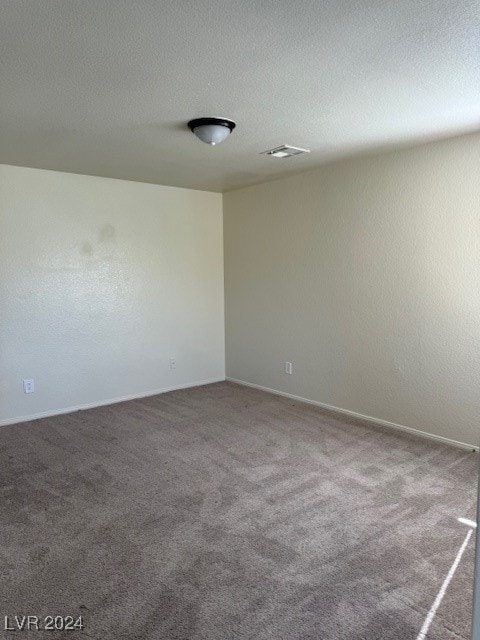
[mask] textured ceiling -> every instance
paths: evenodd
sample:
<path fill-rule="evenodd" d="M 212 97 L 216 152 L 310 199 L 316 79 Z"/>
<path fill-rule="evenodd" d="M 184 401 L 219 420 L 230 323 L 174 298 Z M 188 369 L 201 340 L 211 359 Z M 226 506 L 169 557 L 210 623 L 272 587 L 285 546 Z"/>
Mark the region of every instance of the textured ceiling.
<path fill-rule="evenodd" d="M 311 168 L 331 158 L 347 155 L 362 149 L 468 131 L 480 125 L 480 3 L 476 0 L 53 0 L 2 0 L 0 11 L 0 162 L 209 190 L 223 191 Z M 189 119 L 202 116 L 224 116 L 235 120 L 238 128 L 219 147 L 210 147 L 197 140 L 185 126 Z M 282 160 L 260 155 L 262 151 L 285 143 L 313 149 L 311 154 Z"/>

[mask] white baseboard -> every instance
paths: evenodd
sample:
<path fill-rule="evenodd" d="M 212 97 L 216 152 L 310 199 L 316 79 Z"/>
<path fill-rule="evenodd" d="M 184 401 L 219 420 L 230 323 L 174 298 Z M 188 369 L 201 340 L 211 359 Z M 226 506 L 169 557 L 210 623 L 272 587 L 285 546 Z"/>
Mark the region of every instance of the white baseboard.
<path fill-rule="evenodd" d="M 257 389 L 276 395 L 289 398 L 297 401 L 313 405 L 331 411 L 370 422 L 374 424 L 410 433 L 421 437 L 430 439 L 441 443 L 455 446 L 460 448 L 478 452 L 480 447 L 427 432 L 410 427 L 394 423 L 362 414 L 295 395 L 266 387 L 227 376 L 226 380 L 240 385 Z"/>
<path fill-rule="evenodd" d="M 166 393 L 172 391 L 190 388 L 225 381 L 225 376 L 215 378 L 159 389 L 105 400 L 48 411 L 35 414 L 0 420 L 0 427 L 39 419 L 42 418 L 71 413 L 78 411 L 114 404 L 131 400 L 143 398 Z"/>

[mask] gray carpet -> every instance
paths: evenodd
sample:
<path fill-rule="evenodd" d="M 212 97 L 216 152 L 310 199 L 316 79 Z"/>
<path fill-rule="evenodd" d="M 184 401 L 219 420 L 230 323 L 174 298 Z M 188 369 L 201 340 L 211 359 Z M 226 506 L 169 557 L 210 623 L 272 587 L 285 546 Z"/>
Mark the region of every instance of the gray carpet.
<path fill-rule="evenodd" d="M 8 427 L 0 429 L 1 497 L 1 530 L 0 623 L 3 629 L 5 615 L 83 615 L 84 631 L 28 632 L 1 632 L 1 637 L 187 640 L 415 640 L 469 529 L 457 517 L 475 518 L 477 455 L 340 416 L 226 382 Z M 467 640 L 470 625 L 474 544 L 472 538 L 432 623 L 427 640 Z"/>

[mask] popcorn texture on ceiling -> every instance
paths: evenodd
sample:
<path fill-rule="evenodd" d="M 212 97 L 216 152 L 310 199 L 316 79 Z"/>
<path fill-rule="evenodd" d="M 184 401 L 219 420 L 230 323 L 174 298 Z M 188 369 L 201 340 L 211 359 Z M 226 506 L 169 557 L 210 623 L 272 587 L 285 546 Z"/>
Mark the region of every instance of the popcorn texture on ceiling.
<path fill-rule="evenodd" d="M 312 168 L 328 160 L 367 149 L 461 133 L 480 127 L 480 64 L 477 37 L 480 27 L 480 5 L 477 0 L 272 0 L 188 0 L 172 2 L 153 0 L 71 0 L 65 3 L 48 0 L 5 0 L 0 9 L 0 163 L 28 166 L 215 191 L 224 191 Z M 191 118 L 220 115 L 234 120 L 238 127 L 222 145 L 211 148 L 195 139 L 185 125 Z M 313 150 L 309 153 L 280 163 L 260 152 L 286 143 Z"/>

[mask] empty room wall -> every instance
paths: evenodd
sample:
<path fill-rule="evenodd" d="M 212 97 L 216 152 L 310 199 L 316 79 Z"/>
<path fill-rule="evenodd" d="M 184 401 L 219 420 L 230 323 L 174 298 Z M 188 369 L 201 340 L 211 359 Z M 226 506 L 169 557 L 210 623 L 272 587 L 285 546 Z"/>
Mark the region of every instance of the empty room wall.
<path fill-rule="evenodd" d="M 479 445 L 480 281 L 480 137 L 477 133 L 410 148 L 336 162 L 310 172 L 227 193 L 224 197 L 227 377 L 240 380 L 471 445 Z M 293 362 L 293 375 L 284 374 L 284 361 Z M 275 163 L 296 161 L 270 159 Z"/>
<path fill-rule="evenodd" d="M 2 165 L 0 169 L 0 299 L 0 421 L 4 423 L 31 416 L 203 382 L 224 378 L 224 339 L 222 198 L 220 194 Z M 35 393 L 24 395 L 21 381 L 27 378 L 35 379 Z M 170 357 L 176 360 L 176 368 L 170 369 Z"/>

